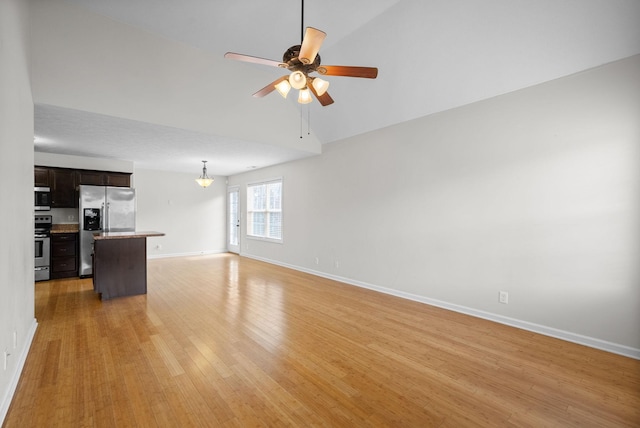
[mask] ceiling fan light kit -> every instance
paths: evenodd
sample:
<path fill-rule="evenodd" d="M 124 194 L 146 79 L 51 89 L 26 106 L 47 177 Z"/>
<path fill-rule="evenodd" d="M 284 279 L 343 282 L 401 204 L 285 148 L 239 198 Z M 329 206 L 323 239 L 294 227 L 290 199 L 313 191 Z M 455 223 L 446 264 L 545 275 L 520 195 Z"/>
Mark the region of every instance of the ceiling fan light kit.
<path fill-rule="evenodd" d="M 303 72 L 298 70 L 294 71 L 293 71 L 289 77 L 289 84 L 295 89 L 301 90 L 301 89 L 305 88 L 307 83 L 307 79 Z"/>
<path fill-rule="evenodd" d="M 376 79 L 379 70 L 374 67 L 336 66 L 320 66 L 321 59 L 318 53 L 326 36 L 325 32 L 312 27 L 306 27 L 301 45 L 294 45 L 285 51 L 282 62 L 231 52 L 225 53 L 225 58 L 254 63 L 285 68 L 292 73 L 288 76 L 280 77 L 252 95 L 261 99 L 276 89 L 285 99 L 291 88 L 299 90 L 298 102 L 302 104 L 310 103 L 313 99 L 309 91 L 316 97 L 322 106 L 327 106 L 335 102 L 327 92 L 329 82 L 309 75 L 315 71 L 324 76 L 335 76 L 354 77 Z M 302 11 L 304 16 L 304 1 L 302 1 Z"/>
<path fill-rule="evenodd" d="M 329 86 L 329 82 L 319 78 L 315 77 L 316 78 L 312 78 L 312 85 L 319 96 L 323 95 L 327 90 Z"/>
<path fill-rule="evenodd" d="M 303 104 L 307 104 L 312 102 L 312 98 L 309 89 L 305 88 L 304 88 L 299 91 L 298 103 Z"/>
<path fill-rule="evenodd" d="M 291 89 L 291 85 L 290 85 L 288 80 L 283 80 L 275 85 L 276 90 L 280 93 L 281 96 L 286 99 L 286 98 L 288 94 Z"/>

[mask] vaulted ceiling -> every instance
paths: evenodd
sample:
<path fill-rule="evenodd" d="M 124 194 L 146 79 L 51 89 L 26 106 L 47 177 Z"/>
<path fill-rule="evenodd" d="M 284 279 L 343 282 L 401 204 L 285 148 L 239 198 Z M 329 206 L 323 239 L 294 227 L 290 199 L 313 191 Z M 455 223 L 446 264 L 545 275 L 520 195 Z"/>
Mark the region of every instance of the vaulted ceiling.
<path fill-rule="evenodd" d="M 527 87 L 640 53 L 640 3 L 636 0 L 542 0 L 531 1 L 495 0 L 306 0 L 301 23 L 301 0 L 179 0 L 30 0 L 32 24 L 32 86 L 35 109 L 35 151 L 129 160 L 137 167 L 198 173 L 201 159 L 209 160 L 209 171 L 216 175 L 228 175 L 317 154 L 325 144 Z M 285 73 L 282 69 L 224 59 L 224 52 L 231 51 L 280 61 L 286 48 L 300 43 L 302 25 L 316 27 L 328 33 L 320 52 L 322 64 L 372 66 L 380 68 L 377 80 L 326 76 L 335 103 L 323 108 L 317 101 L 301 107 L 290 95 L 285 101 L 275 92 L 262 99 L 250 95 Z"/>

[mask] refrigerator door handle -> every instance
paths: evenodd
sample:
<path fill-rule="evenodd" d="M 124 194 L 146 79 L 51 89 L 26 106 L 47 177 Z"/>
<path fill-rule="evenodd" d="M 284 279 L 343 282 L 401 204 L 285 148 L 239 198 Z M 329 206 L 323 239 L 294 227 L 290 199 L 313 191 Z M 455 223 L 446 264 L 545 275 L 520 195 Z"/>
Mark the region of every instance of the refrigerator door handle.
<path fill-rule="evenodd" d="M 110 232 L 111 230 L 110 208 L 110 202 L 107 201 L 106 204 L 106 222 L 107 220 L 106 228 L 106 232 Z"/>
<path fill-rule="evenodd" d="M 103 232 L 105 231 L 105 226 L 108 227 L 108 222 L 109 221 L 105 220 L 107 214 L 107 210 L 105 208 L 105 204 L 104 201 L 101 205 L 101 222 L 100 227 Z"/>

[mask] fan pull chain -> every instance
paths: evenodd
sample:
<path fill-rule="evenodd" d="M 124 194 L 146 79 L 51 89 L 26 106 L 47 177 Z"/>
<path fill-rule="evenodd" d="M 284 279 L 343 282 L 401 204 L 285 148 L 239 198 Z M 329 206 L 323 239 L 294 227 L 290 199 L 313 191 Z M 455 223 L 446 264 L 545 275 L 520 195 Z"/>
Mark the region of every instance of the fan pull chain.
<path fill-rule="evenodd" d="M 303 111 L 304 105 L 300 105 L 300 137 L 298 138 L 302 139 L 303 137 Z M 307 121 L 307 135 L 310 135 L 310 107 L 311 106 L 307 105 L 308 120 Z"/>

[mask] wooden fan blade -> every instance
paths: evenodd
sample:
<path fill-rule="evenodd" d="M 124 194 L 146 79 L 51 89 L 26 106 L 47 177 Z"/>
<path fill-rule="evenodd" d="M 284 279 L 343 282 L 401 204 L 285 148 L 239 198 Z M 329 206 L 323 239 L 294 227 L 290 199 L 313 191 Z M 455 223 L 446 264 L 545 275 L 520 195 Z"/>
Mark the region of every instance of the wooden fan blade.
<path fill-rule="evenodd" d="M 309 64 L 313 63 L 326 36 L 326 33 L 312 27 L 306 27 L 305 33 L 298 58 L 303 64 Z"/>
<path fill-rule="evenodd" d="M 343 66 L 334 66 L 330 65 L 324 66 L 325 65 L 318 67 L 318 73 L 325 75 L 335 76 L 339 76 L 354 77 L 375 79 L 378 74 L 378 69 L 374 67 Z"/>
<path fill-rule="evenodd" d="M 275 86 L 281 82 L 289 78 L 287 77 L 289 76 L 284 76 L 277 79 L 263 88 L 257 92 L 253 94 L 253 97 L 260 98 L 265 96 L 272 92 L 276 89 Z"/>
<path fill-rule="evenodd" d="M 333 103 L 334 103 L 334 101 L 330 95 L 326 92 L 322 95 L 318 95 L 316 90 L 313 86 L 312 84 L 307 86 L 318 100 L 322 106 L 327 106 Z"/>
<path fill-rule="evenodd" d="M 227 52 L 224 56 L 226 58 L 246 62 L 279 67 L 282 63 L 277 61 L 241 54 L 231 52 Z"/>

